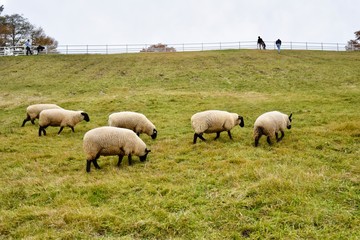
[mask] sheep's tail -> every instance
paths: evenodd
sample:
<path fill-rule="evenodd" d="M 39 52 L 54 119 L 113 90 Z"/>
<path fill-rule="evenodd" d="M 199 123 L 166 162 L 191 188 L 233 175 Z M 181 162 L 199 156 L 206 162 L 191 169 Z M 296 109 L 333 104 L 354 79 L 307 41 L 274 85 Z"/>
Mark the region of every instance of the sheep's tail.
<path fill-rule="evenodd" d="M 264 133 L 263 127 L 260 127 L 258 126 L 254 128 L 254 132 L 253 136 L 254 134 L 255 147 L 259 145 L 258 144 L 260 138 Z"/>
<path fill-rule="evenodd" d="M 262 134 L 263 136 L 263 128 L 258 126 L 259 127 L 255 127 L 254 129 L 254 133 L 252 134 L 254 134 L 254 138 L 257 137 L 261 136 Z"/>

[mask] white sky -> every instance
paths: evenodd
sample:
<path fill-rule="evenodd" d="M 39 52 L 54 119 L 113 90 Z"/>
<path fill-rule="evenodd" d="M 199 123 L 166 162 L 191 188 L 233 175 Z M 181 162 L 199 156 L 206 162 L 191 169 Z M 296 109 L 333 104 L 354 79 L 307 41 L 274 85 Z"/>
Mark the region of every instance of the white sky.
<path fill-rule="evenodd" d="M 1 15 L 21 14 L 37 27 L 42 27 L 47 35 L 56 39 L 60 45 L 91 44 L 149 44 L 162 43 L 166 44 L 187 43 L 198 43 L 256 41 L 259 35 L 266 41 L 275 41 L 278 37 L 284 42 L 308 42 L 345 43 L 349 40 L 355 38 L 354 32 L 360 30 L 360 0 L 238 0 L 96 0 L 62 0 L 58 1 L 48 0 L 0 0 L 0 5 L 4 5 L 4 11 Z"/>

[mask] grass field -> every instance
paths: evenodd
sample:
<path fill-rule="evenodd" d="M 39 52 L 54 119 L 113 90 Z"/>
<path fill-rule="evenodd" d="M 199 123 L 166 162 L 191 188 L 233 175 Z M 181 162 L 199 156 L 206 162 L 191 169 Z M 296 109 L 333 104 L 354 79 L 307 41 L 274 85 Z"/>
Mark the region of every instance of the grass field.
<path fill-rule="evenodd" d="M 283 51 L 280 55 L 275 51 L 242 50 L 178 53 L 103 55 L 49 55 L 0 58 L 0 239 L 209 239 L 359 239 L 360 225 L 360 166 L 359 162 L 360 120 L 360 53 L 353 52 Z M 124 110 L 143 112 L 157 126 L 158 137 L 155 141 L 146 135 L 140 135 L 152 151 L 144 164 L 134 157 L 132 166 L 128 166 L 126 157 L 120 168 L 116 167 L 117 157 L 100 157 L 98 162 L 102 169 L 94 169 L 88 174 L 85 170 L 86 162 L 82 147 L 82 137 L 86 131 L 106 124 L 109 113 Z M 38 126 L 29 122 L 21 128 L 27 106 L 36 103 L 56 103 L 67 109 L 84 110 L 90 115 L 90 122 L 81 122 L 75 128 L 75 134 L 68 127 L 58 136 L 58 128 L 47 128 L 47 136 L 38 137 Z M 204 134 L 208 141 L 192 144 L 193 136 L 190 119 L 193 114 L 208 109 L 219 109 L 238 113 L 244 117 L 245 128 L 235 127 L 232 131 L 233 141 L 224 133 L 215 141 L 215 134 Z M 286 131 L 283 141 L 269 146 L 264 136 L 260 141 L 259 147 L 255 148 L 252 137 L 253 123 L 260 114 L 273 109 L 293 114 L 292 130 Z"/>

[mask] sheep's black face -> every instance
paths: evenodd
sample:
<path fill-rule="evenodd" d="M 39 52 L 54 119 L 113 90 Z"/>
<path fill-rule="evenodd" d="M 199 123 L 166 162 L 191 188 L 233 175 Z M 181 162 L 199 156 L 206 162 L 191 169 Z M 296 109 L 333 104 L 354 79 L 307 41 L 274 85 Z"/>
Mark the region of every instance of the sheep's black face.
<path fill-rule="evenodd" d="M 150 151 L 151 153 L 151 150 L 148 150 L 146 147 L 145 151 L 145 155 L 139 157 L 141 162 L 147 161 L 146 160 L 147 156 Z"/>
<path fill-rule="evenodd" d="M 87 113 L 83 112 L 80 114 L 83 115 L 85 121 L 88 122 L 90 121 L 90 119 Z"/>
<path fill-rule="evenodd" d="M 244 127 L 244 122 L 243 117 L 239 116 L 238 118 L 240 121 L 239 127 L 240 125 L 240 127 Z"/>
<path fill-rule="evenodd" d="M 288 118 L 287 129 L 291 129 L 292 116 L 292 112 Z"/>
<path fill-rule="evenodd" d="M 154 128 L 153 133 L 151 136 L 152 139 L 156 139 L 157 135 L 157 130 L 155 129 Z"/>

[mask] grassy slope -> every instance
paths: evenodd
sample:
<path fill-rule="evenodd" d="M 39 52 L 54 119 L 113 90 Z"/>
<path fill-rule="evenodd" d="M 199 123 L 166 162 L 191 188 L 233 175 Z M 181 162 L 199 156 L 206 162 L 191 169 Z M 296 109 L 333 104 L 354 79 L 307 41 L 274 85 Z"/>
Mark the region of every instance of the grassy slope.
<path fill-rule="evenodd" d="M 7 57 L 0 58 L 0 196 L 0 238 L 20 238 L 32 236 L 38 238 L 84 238 L 91 237 L 158 238 L 199 238 L 214 239 L 231 238 L 354 239 L 360 230 L 359 205 L 359 143 L 360 53 L 303 51 L 283 51 L 280 56 L 274 51 L 241 50 L 188 53 L 155 54 Z M 117 157 L 101 157 L 98 162 L 103 169 L 86 174 L 82 145 L 82 136 L 89 129 L 106 124 L 109 113 L 123 110 L 139 111 L 148 116 L 158 128 L 158 138 L 154 142 L 146 135 L 141 136 L 152 150 L 146 163 L 141 163 L 135 158 L 134 166 L 128 166 L 126 158 L 120 169 L 115 168 Z M 28 123 L 24 128 L 20 127 L 28 104 L 55 102 L 68 109 L 83 109 L 89 113 L 91 121 L 77 125 L 73 134 L 67 128 L 57 137 L 57 128 L 49 128 L 47 137 L 37 137 L 37 127 Z M 222 109 L 241 114 L 245 120 L 245 127 L 232 129 L 234 140 L 229 140 L 225 132 L 214 142 L 214 135 L 204 135 L 209 141 L 192 145 L 193 133 L 190 124 L 191 114 L 208 109 Z M 283 141 L 270 147 L 262 137 L 259 148 L 253 148 L 252 126 L 257 116 L 268 110 L 278 110 L 288 113 L 293 112 L 293 128 L 285 133 Z"/>

